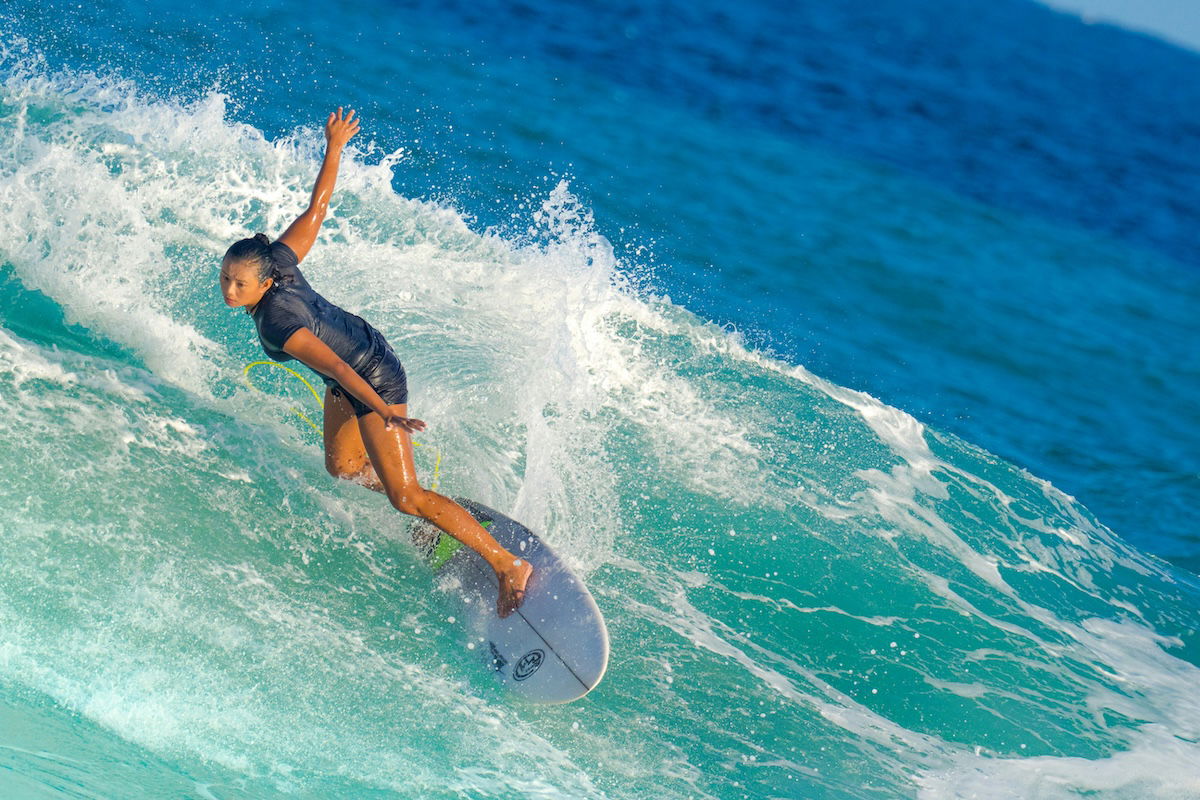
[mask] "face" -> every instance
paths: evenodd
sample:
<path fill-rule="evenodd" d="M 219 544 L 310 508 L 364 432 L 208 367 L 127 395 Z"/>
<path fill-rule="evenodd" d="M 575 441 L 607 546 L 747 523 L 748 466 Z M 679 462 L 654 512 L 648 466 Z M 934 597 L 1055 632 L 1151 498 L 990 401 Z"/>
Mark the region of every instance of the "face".
<path fill-rule="evenodd" d="M 219 283 L 226 305 L 233 308 L 257 305 L 272 283 L 270 278 L 260 284 L 257 274 L 257 270 L 252 263 L 241 261 L 224 261 L 221 268 Z"/>

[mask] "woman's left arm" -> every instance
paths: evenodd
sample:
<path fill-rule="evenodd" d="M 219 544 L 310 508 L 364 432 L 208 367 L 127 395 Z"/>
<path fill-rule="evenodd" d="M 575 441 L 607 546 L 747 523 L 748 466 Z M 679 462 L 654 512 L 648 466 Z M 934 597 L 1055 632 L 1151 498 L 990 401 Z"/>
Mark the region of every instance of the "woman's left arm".
<path fill-rule="evenodd" d="M 308 209 L 289 226 L 279 239 L 290 247 L 296 254 L 298 261 L 302 261 L 310 250 L 326 215 L 340 163 L 341 153 L 345 145 L 359 130 L 359 120 L 354 119 L 355 112 L 352 108 L 343 119 L 341 106 L 336 112 L 331 112 L 325 127 L 327 145 L 324 159 L 316 180 Z"/>
<path fill-rule="evenodd" d="M 397 407 L 389 406 L 372 387 L 322 341 L 307 328 L 302 327 L 292 334 L 283 345 L 283 350 L 311 368 L 333 379 L 346 390 L 382 417 L 388 429 L 397 426 L 411 433 L 424 430 L 427 425 L 421 420 L 400 415 L 393 410 Z"/>

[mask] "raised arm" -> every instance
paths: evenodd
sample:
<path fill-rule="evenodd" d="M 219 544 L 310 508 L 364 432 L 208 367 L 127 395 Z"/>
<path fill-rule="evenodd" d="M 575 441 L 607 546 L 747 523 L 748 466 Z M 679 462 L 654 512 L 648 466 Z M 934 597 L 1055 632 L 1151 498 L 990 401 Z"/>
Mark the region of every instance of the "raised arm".
<path fill-rule="evenodd" d="M 324 159 L 318 174 L 307 210 L 291 224 L 279 238 L 295 252 L 298 260 L 303 260 L 311 248 L 326 214 L 340 164 L 341 153 L 346 143 L 359 129 L 359 120 L 354 119 L 355 112 L 352 108 L 343 119 L 341 106 L 336 112 L 331 112 L 325 126 L 327 145 Z"/>

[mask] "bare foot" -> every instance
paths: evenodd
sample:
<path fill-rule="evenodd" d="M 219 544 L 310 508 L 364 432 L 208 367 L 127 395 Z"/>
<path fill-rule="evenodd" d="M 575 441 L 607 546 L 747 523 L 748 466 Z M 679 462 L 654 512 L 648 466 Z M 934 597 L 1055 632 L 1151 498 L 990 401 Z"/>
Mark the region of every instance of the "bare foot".
<path fill-rule="evenodd" d="M 512 567 L 502 573 L 498 572 L 499 586 L 499 593 L 497 603 L 497 613 L 502 618 L 507 617 L 521 605 L 524 600 L 526 587 L 533 571 L 532 565 L 524 559 L 516 559 Z"/>

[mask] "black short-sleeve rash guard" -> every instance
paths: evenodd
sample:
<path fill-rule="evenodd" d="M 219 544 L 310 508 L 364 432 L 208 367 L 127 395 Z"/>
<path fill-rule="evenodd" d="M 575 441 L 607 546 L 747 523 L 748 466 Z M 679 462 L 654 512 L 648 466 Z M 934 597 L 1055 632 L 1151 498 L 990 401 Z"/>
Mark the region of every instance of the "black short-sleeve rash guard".
<path fill-rule="evenodd" d="M 294 251 L 285 243 L 277 241 L 269 245 L 276 276 L 273 283 L 252 312 L 262 347 L 270 358 L 279 362 L 293 360 L 292 356 L 283 351 L 283 344 L 300 328 L 307 328 L 353 369 L 357 371 L 370 360 L 377 347 L 386 345 L 381 334 L 362 318 L 346 311 L 328 301 L 312 289 L 298 268 L 298 259 Z M 325 384 L 333 385 L 336 381 L 322 374 Z"/>

